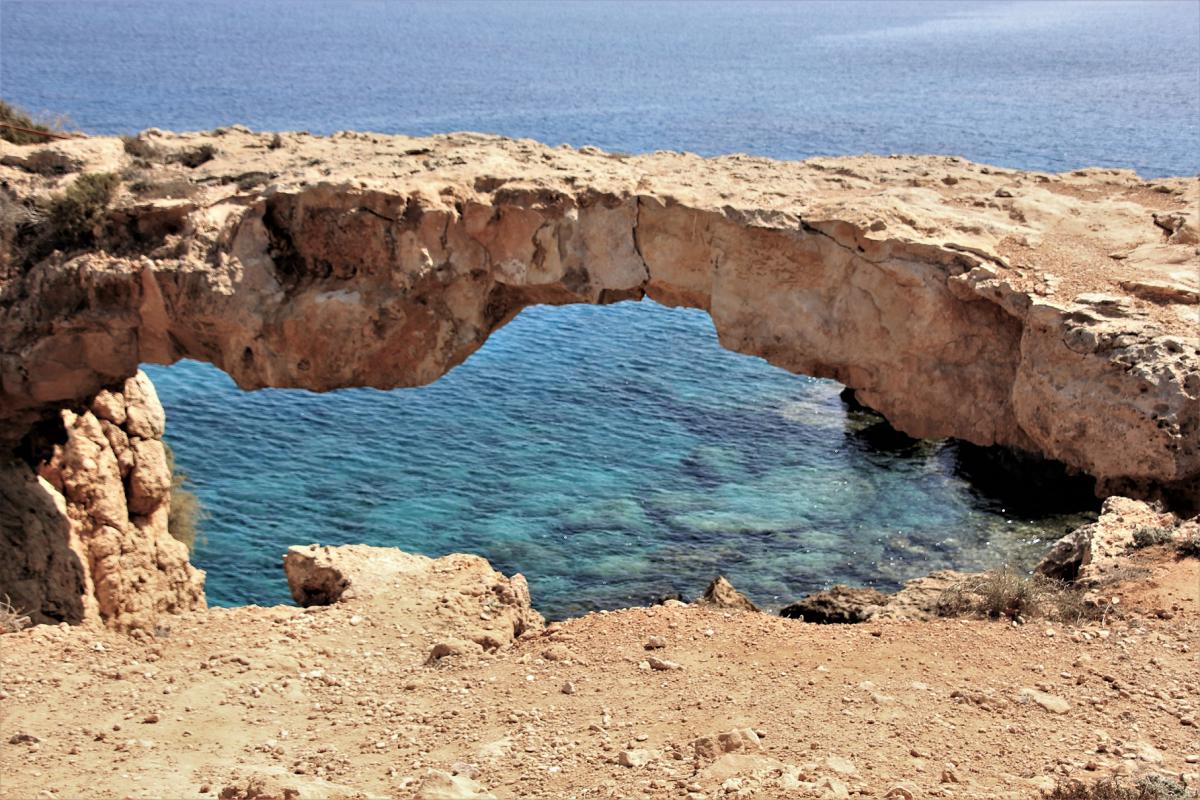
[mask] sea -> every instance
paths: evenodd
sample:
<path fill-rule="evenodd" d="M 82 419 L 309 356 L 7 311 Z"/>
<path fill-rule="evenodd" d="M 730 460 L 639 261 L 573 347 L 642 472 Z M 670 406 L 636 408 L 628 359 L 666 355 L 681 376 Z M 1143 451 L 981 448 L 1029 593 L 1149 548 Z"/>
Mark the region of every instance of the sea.
<path fill-rule="evenodd" d="M 722 350 L 706 314 L 643 302 L 600 307 L 534 307 L 523 312 L 462 365 L 429 386 L 405 390 L 243 391 L 207 364 L 146 365 L 168 412 L 167 438 L 205 510 L 192 560 L 206 571 L 212 605 L 288 603 L 280 556 L 290 544 L 367 543 L 429 554 L 473 552 L 530 581 L 535 606 L 552 618 L 699 593 L 719 573 L 769 610 L 836 582 L 890 588 L 934 569 L 1030 568 L 1056 537 L 1097 512 L 1089 492 L 1050 469 L 1001 468 L 990 454 L 954 441 L 909 441 L 873 415 L 847 406 L 836 383 L 781 371 L 758 359 Z M 1200 173 L 1200 2 L 571 2 L 320 0 L 0 0 L 0 97 L 36 112 L 67 117 L 84 132 L 121 135 L 149 127 L 191 131 L 238 123 L 262 130 L 362 130 L 419 135 L 467 129 L 630 153 L 667 149 L 707 154 L 747 153 L 785 159 L 864 153 L 952 154 L 1018 169 L 1062 171 L 1091 166 L 1130 168 L 1147 177 Z"/>

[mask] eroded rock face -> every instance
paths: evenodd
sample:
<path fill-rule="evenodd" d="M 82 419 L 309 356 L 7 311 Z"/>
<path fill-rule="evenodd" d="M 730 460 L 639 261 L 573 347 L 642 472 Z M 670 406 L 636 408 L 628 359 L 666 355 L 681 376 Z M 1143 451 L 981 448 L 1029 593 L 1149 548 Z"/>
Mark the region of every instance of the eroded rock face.
<path fill-rule="evenodd" d="M 413 386 L 434 380 L 478 348 L 489 334 L 531 303 L 601 303 L 641 297 L 708 310 L 725 345 L 797 372 L 838 379 L 905 433 L 1002 444 L 1040 453 L 1098 477 L 1102 490 L 1191 485 L 1200 473 L 1200 352 L 1192 294 L 1200 261 L 1187 234 L 1198 209 L 1195 178 L 1143 182 L 1129 171 L 1093 170 L 1061 175 L 1028 174 L 944 158 L 846 158 L 793 163 L 741 156 L 704 159 L 674 152 L 628 157 L 469 134 L 414 139 L 349 133 L 330 138 L 258 135 L 230 128 L 206 134 L 143 133 L 142 143 L 158 154 L 124 190 L 94 253 L 9 266 L 0 285 L 0 436 L 14 443 L 33 422 L 134 374 L 139 363 L 198 358 L 219 365 L 245 387 Z M 19 197 L 34 196 L 75 179 L 34 169 L 36 147 L 3 146 L 0 174 Z M 65 169 L 122 171 L 134 165 L 113 139 L 51 145 Z M 190 169 L 175 154 L 213 146 L 215 158 Z M 1176 288 L 1150 295 L 1122 289 L 1148 280 Z"/>
<path fill-rule="evenodd" d="M 84 409 L 61 411 L 62 441 L 54 443 L 35 471 L 25 462 L 12 457 L 0 465 L 0 493 L 5 557 L 0 560 L 0 596 L 8 595 L 15 606 L 29 611 L 35 622 L 102 622 L 119 629 L 154 629 L 161 614 L 204 608 L 203 573 L 190 565 L 186 546 L 168 534 L 171 477 L 162 440 L 164 414 L 148 376 L 139 372 L 116 390 L 101 390 Z"/>
<path fill-rule="evenodd" d="M 457 553 L 436 559 L 407 553 L 396 549 L 356 545 L 333 547 L 309 545 L 291 547 L 284 556 L 284 569 L 292 595 L 302 605 L 346 604 L 358 608 L 374 608 L 376 615 L 435 616 L 442 622 L 443 632 L 457 636 L 463 646 L 491 650 L 506 646 L 526 632 L 543 629 L 545 620 L 532 608 L 527 581 L 519 574 L 508 577 L 493 569 L 484 558 Z M 451 654 L 449 645 L 431 661 Z"/>
<path fill-rule="evenodd" d="M 1040 574 L 1057 579 L 1092 584 L 1117 575 L 1127 564 L 1127 555 L 1135 543 L 1135 533 L 1141 529 L 1168 530 L 1177 538 L 1182 540 L 1200 531 L 1200 516 L 1185 520 L 1148 503 L 1123 497 L 1110 497 L 1104 502 L 1099 519 L 1094 523 L 1078 528 L 1059 539 L 1034 570 Z"/>
<path fill-rule="evenodd" d="M 1126 170 L 1088 170 L 1062 175 L 1031 174 L 936 157 L 817 159 L 799 164 L 736 155 L 713 159 L 666 152 L 630 157 L 471 134 L 416 138 L 347 133 L 329 137 L 257 134 L 238 128 L 199 134 L 142 133 L 133 156 L 119 139 L 96 138 L 22 147 L 0 142 L 0 174 L 6 202 L 20 205 L 65 187 L 89 170 L 123 175 L 115 204 L 87 247 L 35 260 L 22 249 L 21 231 L 0 230 L 0 450 L 18 448 L 41 423 L 62 420 L 68 441 L 43 470 L 45 484 L 14 476 L 3 494 L 6 544 L 29 553 L 10 560 L 15 582 L 37 573 L 70 590 L 62 602 L 38 595 L 57 616 L 93 613 L 68 607 L 80 580 L 98 615 L 120 625 L 141 625 L 158 608 L 187 608 L 199 602 L 199 577 L 183 568 L 182 552 L 161 537 L 169 483 L 162 472 L 162 418 L 147 381 L 136 377 L 139 363 L 197 358 L 226 370 L 243 387 L 407 387 L 430 382 L 461 362 L 522 309 L 532 304 L 603 303 L 646 297 L 708 311 L 725 346 L 791 370 L 841 381 L 906 435 L 947 436 L 1036 452 L 1096 477 L 1098 491 L 1195 497 L 1200 484 L 1200 337 L 1195 234 L 1200 182 L 1193 178 L 1145 182 Z M 56 524 L 48 484 L 65 499 L 78 571 L 60 548 L 28 546 Z M 134 600 L 142 563 L 156 563 L 147 600 Z M 208 147 L 213 159 L 188 158 Z"/>

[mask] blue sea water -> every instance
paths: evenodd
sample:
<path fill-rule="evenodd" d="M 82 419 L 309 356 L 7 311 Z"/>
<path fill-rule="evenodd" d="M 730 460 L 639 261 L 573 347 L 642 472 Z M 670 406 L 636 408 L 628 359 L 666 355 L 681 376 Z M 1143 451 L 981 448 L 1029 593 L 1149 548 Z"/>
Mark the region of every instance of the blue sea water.
<path fill-rule="evenodd" d="M 555 616 L 696 591 L 719 572 L 768 607 L 838 580 L 887 587 L 937 567 L 1027 566 L 1076 516 L 1080 503 L 1014 504 L 1031 486 L 1000 496 L 968 476 L 962 449 L 952 442 L 893 443 L 871 418 L 845 410 L 832 383 L 789 374 L 719 348 L 707 316 L 644 304 L 529 309 L 459 368 L 428 388 L 398 391 L 349 390 L 322 395 L 282 390 L 242 393 L 219 371 L 198 363 L 149 368 L 168 411 L 168 438 L 208 512 L 193 560 L 209 571 L 208 598 L 218 604 L 286 602 L 279 557 L 288 544 L 366 542 L 428 553 L 475 552 L 530 578 L 536 606 Z M 671 148 L 708 154 L 746 152 L 784 158 L 867 152 L 950 153 L 1021 169 L 1064 170 L 1089 165 L 1130 167 L 1147 176 L 1200 172 L 1200 3 L 1045 2 L 943 3 L 577 3 L 194 0 L 0 0 L 0 95 L 27 108 L 64 113 L 89 132 L 125 133 L 149 126 L 191 130 L 238 122 L 260 129 L 360 129 L 417 134 L 467 129 L 632 152 Z"/>

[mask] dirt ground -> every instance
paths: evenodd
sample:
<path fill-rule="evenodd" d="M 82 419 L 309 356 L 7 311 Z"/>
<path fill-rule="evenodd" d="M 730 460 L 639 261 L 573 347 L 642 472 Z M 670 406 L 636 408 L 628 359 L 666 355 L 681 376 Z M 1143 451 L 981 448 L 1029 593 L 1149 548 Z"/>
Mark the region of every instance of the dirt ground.
<path fill-rule="evenodd" d="M 1058 780 L 1156 772 L 1200 783 L 1200 563 L 1155 547 L 1137 555 L 1145 572 L 1135 585 L 1114 589 L 1119 613 L 1081 627 L 982 620 L 815 625 L 765 614 L 679 604 L 596 613 L 527 633 L 492 653 L 455 638 L 469 621 L 492 618 L 472 572 L 420 577 L 420 587 L 346 600 L 329 606 L 215 609 L 186 616 L 154 636 L 132 637 L 94 628 L 42 626 L 0 638 L 0 796 L 7 798 L 199 798 L 309 797 L 542 798 L 1037 797 Z M 430 651 L 438 642 L 453 653 L 430 663 Z"/>

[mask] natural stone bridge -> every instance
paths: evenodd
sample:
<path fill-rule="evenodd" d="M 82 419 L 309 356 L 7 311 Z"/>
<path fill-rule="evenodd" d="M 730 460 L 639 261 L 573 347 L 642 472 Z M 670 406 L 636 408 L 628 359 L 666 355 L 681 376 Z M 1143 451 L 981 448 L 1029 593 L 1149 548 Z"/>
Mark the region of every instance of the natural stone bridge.
<path fill-rule="evenodd" d="M 160 425 L 139 432 L 112 410 L 114 396 L 131 409 L 157 406 L 146 380 L 132 381 L 140 363 L 200 358 L 228 372 L 242 387 L 404 387 L 431 382 L 462 361 L 525 306 L 649 298 L 708 311 L 725 346 L 799 373 L 837 379 L 906 434 L 1002 445 L 1043 455 L 1096 477 L 1100 491 L 1185 497 L 1200 481 L 1200 318 L 1197 243 L 1200 185 L 1195 177 L 1144 182 L 1128 171 L 1092 170 L 1060 175 L 1031 174 L 939 157 L 871 157 L 785 162 L 742 156 L 708 159 L 677 153 L 625 156 L 467 133 L 421 139 L 348 133 L 329 137 L 259 134 L 236 128 L 201 134 L 144 133 L 134 140 L 95 138 L 27 148 L 0 144 L 0 175 L 9 212 L 92 171 L 120 174 L 122 187 L 83 250 L 22 259 L 20 231 L 7 230 L 0 271 L 0 445 L 5 449 L 1 588 L 65 618 L 99 616 L 121 626 L 146 626 L 158 613 L 202 602 L 199 579 L 166 535 Z M 50 603 L 45 577 L 77 554 L 65 596 L 98 595 L 98 575 L 142 575 L 133 581 L 113 578 L 99 602 Z"/>

